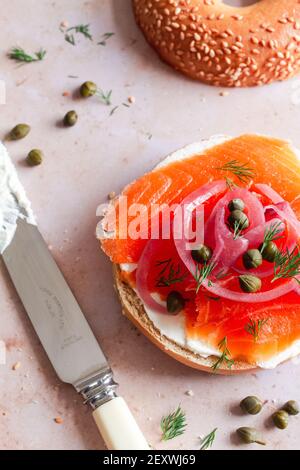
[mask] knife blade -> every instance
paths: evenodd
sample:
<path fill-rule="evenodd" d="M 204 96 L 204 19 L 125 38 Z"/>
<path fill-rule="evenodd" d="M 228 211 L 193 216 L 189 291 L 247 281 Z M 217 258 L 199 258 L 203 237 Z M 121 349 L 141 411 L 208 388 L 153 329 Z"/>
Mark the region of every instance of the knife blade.
<path fill-rule="evenodd" d="M 116 384 L 107 360 L 83 314 L 74 296 L 51 254 L 37 227 L 19 218 L 14 238 L 2 255 L 3 259 L 14 285 L 37 334 L 57 374 L 62 381 L 73 385 L 77 391 L 82 394 L 86 402 L 92 405 L 94 418 L 108 448 L 112 450 L 137 449 L 149 449 L 146 441 L 123 399 L 116 395 Z"/>

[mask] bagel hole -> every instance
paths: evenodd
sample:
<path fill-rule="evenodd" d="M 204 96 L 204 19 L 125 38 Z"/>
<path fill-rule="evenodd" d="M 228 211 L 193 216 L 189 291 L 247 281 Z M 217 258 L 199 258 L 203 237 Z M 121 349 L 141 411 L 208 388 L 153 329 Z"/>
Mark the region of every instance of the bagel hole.
<path fill-rule="evenodd" d="M 224 3 L 231 6 L 236 7 L 244 7 L 257 3 L 259 3 L 260 0 L 223 0 L 223 4 Z"/>

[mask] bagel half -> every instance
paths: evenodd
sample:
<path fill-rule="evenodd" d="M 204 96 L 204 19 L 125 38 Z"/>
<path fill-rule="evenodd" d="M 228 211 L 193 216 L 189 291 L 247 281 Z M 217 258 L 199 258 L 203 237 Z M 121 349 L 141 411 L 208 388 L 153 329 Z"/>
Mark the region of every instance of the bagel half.
<path fill-rule="evenodd" d="M 244 87 L 262 85 L 287 79 L 298 73 L 300 69 L 300 4 L 298 0 L 263 0 L 246 7 L 233 7 L 217 0 L 132 0 L 136 20 L 150 45 L 155 49 L 163 60 L 179 71 L 192 78 L 214 86 L 237 87 Z"/>
<path fill-rule="evenodd" d="M 132 265 L 126 265 L 122 263 L 134 263 L 138 260 L 125 261 L 124 256 L 120 259 L 116 257 L 115 248 L 108 250 L 108 246 L 114 246 L 114 237 L 111 239 L 111 231 L 106 234 L 104 213 L 104 218 L 101 224 L 102 228 L 98 236 L 101 242 L 102 248 L 111 258 L 113 262 L 113 274 L 115 287 L 119 297 L 124 315 L 147 337 L 158 347 L 169 355 L 186 365 L 202 371 L 212 372 L 212 367 L 218 358 L 214 353 L 214 349 L 204 349 L 204 354 L 201 343 L 196 347 L 187 342 L 177 341 L 177 337 L 174 333 L 177 328 L 176 323 L 161 321 L 161 314 L 153 312 L 145 306 L 132 285 L 126 273 L 136 267 Z M 154 170 L 162 170 L 175 162 L 181 162 L 194 156 L 200 158 L 212 149 L 222 144 L 226 145 L 238 140 L 227 136 L 218 135 L 205 140 L 187 146 L 169 155 L 158 164 Z M 226 363 L 222 363 L 215 372 L 222 374 L 235 374 L 263 368 L 273 368 L 278 364 L 300 353 L 300 340 L 296 344 L 289 344 L 293 348 L 279 351 L 278 357 L 271 357 L 272 365 L 265 365 L 236 359 L 230 369 Z M 286 142 L 275 140 L 274 148 L 280 148 L 281 144 L 284 153 L 285 149 L 294 155 L 298 162 L 299 152 Z M 258 140 L 266 139 L 273 143 L 273 139 L 257 136 L 243 136 L 247 139 L 252 137 Z M 118 198 L 110 203 L 107 213 L 114 208 Z M 297 203 L 297 213 L 299 218 L 300 207 Z M 123 192 L 130 190 L 131 184 Z M 105 245 L 108 240 L 113 245 Z M 172 330 L 169 330 L 168 324 L 171 325 Z M 278 153 L 277 158 L 282 155 Z M 262 152 L 261 148 L 258 153 Z"/>

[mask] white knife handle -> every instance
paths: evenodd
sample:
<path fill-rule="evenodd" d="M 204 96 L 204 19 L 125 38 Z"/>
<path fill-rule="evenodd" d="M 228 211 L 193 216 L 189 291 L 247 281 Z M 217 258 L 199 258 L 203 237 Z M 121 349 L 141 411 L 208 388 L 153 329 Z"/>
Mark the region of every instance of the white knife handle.
<path fill-rule="evenodd" d="M 146 440 L 137 424 L 126 403 L 121 397 L 116 397 L 105 403 L 93 412 L 93 416 L 106 445 L 109 450 L 148 450 L 149 446 Z"/>

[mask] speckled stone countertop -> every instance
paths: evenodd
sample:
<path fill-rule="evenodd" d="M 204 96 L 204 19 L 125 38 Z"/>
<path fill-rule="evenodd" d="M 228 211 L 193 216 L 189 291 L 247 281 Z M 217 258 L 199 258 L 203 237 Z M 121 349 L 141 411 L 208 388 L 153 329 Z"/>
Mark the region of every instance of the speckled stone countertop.
<path fill-rule="evenodd" d="M 118 192 L 124 185 L 153 167 L 159 159 L 180 146 L 217 133 L 236 135 L 247 132 L 258 132 L 291 139 L 299 147 L 300 97 L 300 79 L 261 88 L 223 91 L 193 82 L 179 75 L 162 63 L 146 43 L 135 25 L 129 0 L 27 0 L 25 8 L 23 0 L 2 0 L 0 20 L 0 81 L 6 85 L 6 104 L 0 105 L 0 138 L 18 122 L 27 122 L 33 127 L 30 135 L 20 142 L 9 142 L 7 146 L 38 218 L 39 226 L 86 315 L 114 370 L 121 394 L 125 397 L 150 443 L 158 449 L 199 449 L 199 438 L 218 426 L 214 449 L 244 449 L 236 441 L 233 432 L 239 426 L 254 424 L 263 432 L 268 443 L 266 449 L 295 449 L 300 447 L 299 418 L 292 418 L 288 430 L 280 431 L 270 426 L 269 415 L 286 399 L 299 399 L 300 379 L 298 360 L 294 360 L 273 370 L 232 377 L 221 377 L 198 372 L 181 365 L 158 350 L 123 317 L 113 289 L 110 263 L 100 251 L 95 237 L 96 207 L 112 191 Z M 59 382 L 34 332 L 1 263 L 0 298 L 0 339 L 6 343 L 7 360 L 5 365 L 0 365 L 0 449 L 103 449 L 104 445 L 93 422 L 90 411 L 72 388 Z M 185 435 L 167 443 L 160 443 L 159 423 L 162 416 L 175 408 L 180 403 L 186 412 L 188 425 Z M 112 89 L 112 107 L 108 108 L 96 99 L 79 100 L 75 92 L 84 80 L 94 80 L 105 90 Z M 7 58 L 6 54 L 15 44 L 34 52 L 42 47 L 48 51 L 44 61 L 20 66 Z M 59 28 L 62 21 L 70 24 L 89 23 L 95 41 L 79 37 L 77 46 L 68 44 Z M 262 413 L 255 417 L 241 416 L 236 405 L 244 395 L 255 394 L 267 401 Z M 44 164 L 34 170 L 23 164 L 26 153 L 33 147 L 42 148 L 45 154 Z M 75 108 L 79 115 L 78 125 L 70 129 L 63 129 L 59 123 L 66 111 Z M 97 44 L 105 32 L 115 32 L 105 47 Z M 129 107 L 121 106 L 132 95 L 136 102 Z M 53 419 L 62 417 L 62 424 L 57 424 Z M 111 116 L 109 111 L 119 106 Z M 185 394 L 189 389 L 193 396 Z"/>

